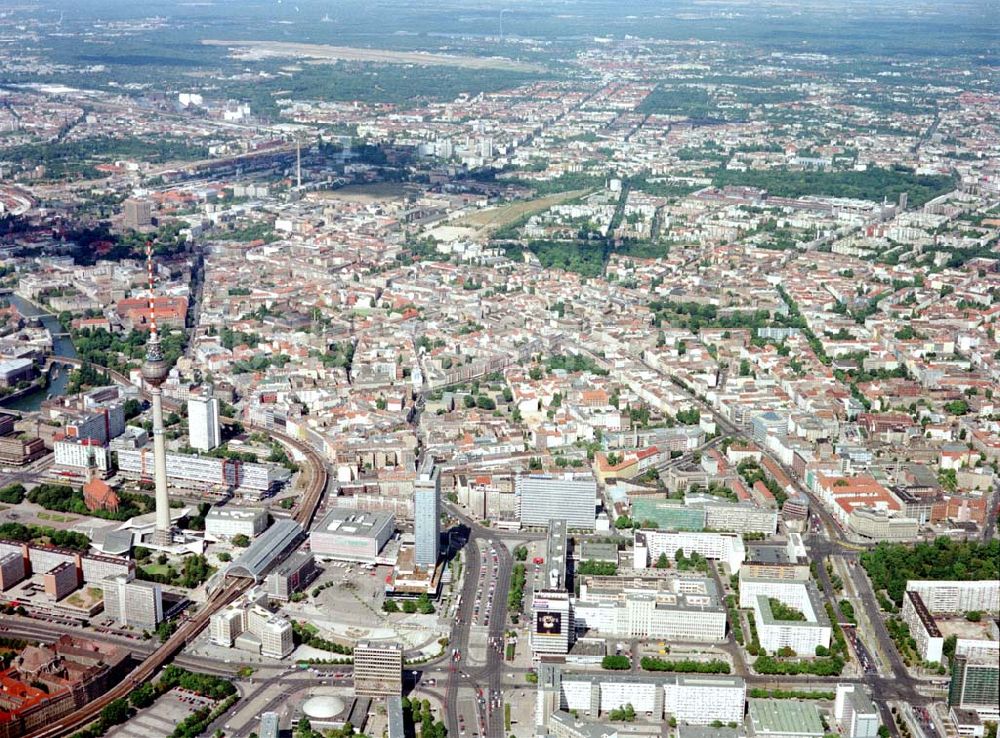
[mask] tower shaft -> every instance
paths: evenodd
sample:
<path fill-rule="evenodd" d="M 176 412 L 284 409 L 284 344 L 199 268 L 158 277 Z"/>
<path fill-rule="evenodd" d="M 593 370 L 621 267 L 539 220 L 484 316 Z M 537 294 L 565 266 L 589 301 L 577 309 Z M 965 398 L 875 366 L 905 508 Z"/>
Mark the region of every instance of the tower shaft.
<path fill-rule="evenodd" d="M 156 517 L 154 538 L 157 543 L 168 545 L 171 541 L 171 533 L 170 514 L 166 468 L 166 453 L 162 401 L 162 389 L 158 386 L 153 386 L 150 390 L 152 404 L 153 422 L 154 466 L 155 500 Z"/>

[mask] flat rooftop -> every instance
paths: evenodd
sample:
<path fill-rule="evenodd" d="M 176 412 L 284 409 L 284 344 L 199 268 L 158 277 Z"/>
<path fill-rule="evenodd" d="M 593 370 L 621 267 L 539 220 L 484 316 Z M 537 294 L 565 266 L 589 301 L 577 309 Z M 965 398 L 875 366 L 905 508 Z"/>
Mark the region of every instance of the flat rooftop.
<path fill-rule="evenodd" d="M 327 514 L 313 532 L 326 532 L 349 536 L 369 537 L 387 525 L 394 526 L 395 520 L 391 513 L 381 512 L 368 512 L 345 508 L 333 508 Z"/>
<path fill-rule="evenodd" d="M 752 698 L 748 700 L 753 735 L 770 734 L 785 734 L 798 736 L 807 735 L 823 736 L 825 731 L 817 707 L 812 703 L 795 700 L 763 699 Z"/>

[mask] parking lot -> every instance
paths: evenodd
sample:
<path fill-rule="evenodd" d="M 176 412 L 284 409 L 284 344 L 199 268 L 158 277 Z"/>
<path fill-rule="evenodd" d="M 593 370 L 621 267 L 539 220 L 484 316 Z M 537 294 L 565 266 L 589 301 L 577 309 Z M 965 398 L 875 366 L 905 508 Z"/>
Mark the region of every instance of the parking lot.
<path fill-rule="evenodd" d="M 126 723 L 111 729 L 106 735 L 110 738 L 150 738 L 154 736 L 169 736 L 177 725 L 189 715 L 201 707 L 214 705 L 213 701 L 179 689 L 174 689 L 160 697 L 153 705 L 140 711 Z"/>

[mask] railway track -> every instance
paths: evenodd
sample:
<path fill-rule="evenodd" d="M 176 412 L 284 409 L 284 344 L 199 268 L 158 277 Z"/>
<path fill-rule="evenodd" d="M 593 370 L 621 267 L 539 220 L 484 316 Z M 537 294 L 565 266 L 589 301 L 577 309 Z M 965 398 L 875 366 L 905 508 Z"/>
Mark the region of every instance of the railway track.
<path fill-rule="evenodd" d="M 57 738 L 80 730 L 98 718 L 102 709 L 115 700 L 127 697 L 135 687 L 150 679 L 209 624 L 211 616 L 243 594 L 254 582 L 248 578 L 228 577 L 223 585 L 211 595 L 191 619 L 180 625 L 175 633 L 155 651 L 140 662 L 128 676 L 101 696 L 50 725 L 27 734 L 27 738 Z M 268 434 L 279 442 L 300 452 L 306 459 L 306 488 L 299 505 L 292 517 L 307 531 L 312 523 L 328 482 L 328 472 L 322 458 L 310 445 L 279 431 L 266 429 Z M 75 366 L 83 366 L 83 361 L 66 357 L 53 357 L 53 361 Z M 120 384 L 131 384 L 125 376 L 108 369 L 109 377 Z M 164 409 L 178 409 L 179 403 L 164 401 Z M 236 423 L 234 419 L 220 418 L 224 424 Z"/>

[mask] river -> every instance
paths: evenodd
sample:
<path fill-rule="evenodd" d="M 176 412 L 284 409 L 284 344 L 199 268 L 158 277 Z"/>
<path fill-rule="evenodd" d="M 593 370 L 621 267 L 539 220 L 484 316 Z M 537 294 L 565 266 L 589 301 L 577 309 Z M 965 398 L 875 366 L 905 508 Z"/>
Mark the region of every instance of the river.
<path fill-rule="evenodd" d="M 56 316 L 46 311 L 17 295 L 11 294 L 5 297 L 24 315 L 37 315 L 44 312 L 41 322 L 53 335 L 53 354 L 75 358 L 77 353 L 73 344 L 68 336 L 55 336 L 64 331 Z M 48 388 L 30 393 L 9 402 L 0 403 L 3 407 L 24 412 L 38 410 L 43 400 L 50 394 L 54 396 L 64 394 L 72 370 L 68 367 L 60 366 L 53 369 L 53 374 Z M 58 375 L 54 374 L 58 369 Z"/>

